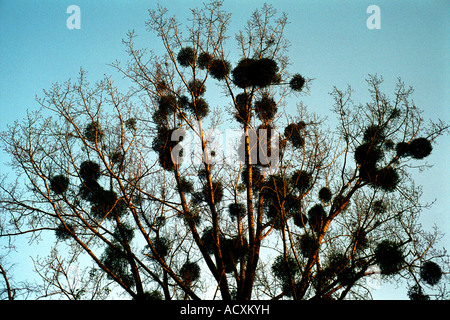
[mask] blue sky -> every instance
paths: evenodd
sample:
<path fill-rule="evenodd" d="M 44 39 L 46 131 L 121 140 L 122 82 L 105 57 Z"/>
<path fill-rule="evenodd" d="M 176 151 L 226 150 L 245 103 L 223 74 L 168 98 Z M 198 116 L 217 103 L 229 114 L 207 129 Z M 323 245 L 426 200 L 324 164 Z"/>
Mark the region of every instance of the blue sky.
<path fill-rule="evenodd" d="M 424 118 L 450 120 L 449 103 L 449 80 L 450 25 L 448 21 L 450 2 L 445 0 L 423 1 L 419 0 L 401 1 L 371 0 L 334 1 L 279 0 L 271 1 L 278 12 L 287 12 L 290 23 L 285 34 L 291 42 L 291 71 L 314 79 L 309 96 L 303 98 L 303 102 L 313 111 L 322 116 L 328 116 L 331 124 L 334 116 L 329 112 L 333 102 L 328 94 L 334 86 L 344 89 L 349 83 L 355 91 L 355 101 L 364 102 L 368 100 L 366 80 L 368 74 L 380 74 L 385 79 L 384 90 L 390 94 L 398 77 L 415 88 L 414 101 L 424 112 Z M 138 34 L 139 45 L 157 49 L 161 45 L 156 36 L 147 32 L 145 26 L 149 10 L 156 7 L 157 1 L 106 0 L 0 0 L 0 109 L 1 113 L 0 130 L 5 130 L 7 124 L 25 117 L 27 109 L 36 110 L 35 95 L 42 96 L 42 90 L 50 87 L 53 83 L 77 78 L 80 67 L 88 71 L 89 79 L 93 82 L 102 78 L 104 74 L 111 74 L 119 80 L 118 74 L 107 64 L 117 60 L 125 62 L 127 57 L 121 40 L 131 28 Z M 437 200 L 432 210 L 424 212 L 423 225 L 428 228 L 435 222 L 444 232 L 448 231 L 449 186 L 448 182 L 449 168 L 447 161 L 449 154 L 450 138 L 446 136 L 440 139 L 431 156 L 426 160 L 435 166 L 426 172 L 416 175 L 416 181 L 424 186 L 424 201 Z M 256 0 L 225 0 L 224 7 L 232 13 L 231 34 L 242 27 L 254 9 L 263 5 L 264 1 Z M 187 8 L 199 6 L 201 1 L 185 0 L 161 0 L 160 3 L 181 19 L 189 14 Z M 81 30 L 69 30 L 65 24 L 70 15 L 65 10 L 72 4 L 79 5 L 81 12 Z M 365 24 L 370 15 L 365 12 L 369 5 L 378 5 L 381 13 L 381 29 L 369 30 Z M 405 293 L 381 288 L 375 295 L 386 298 L 406 297 Z M 450 238 L 448 234 L 441 246 L 450 247 Z M 230 50 L 236 50 L 237 46 L 230 38 Z M 8 161 L 1 152 L 0 163 Z M 30 250 L 24 247 L 22 253 Z"/>

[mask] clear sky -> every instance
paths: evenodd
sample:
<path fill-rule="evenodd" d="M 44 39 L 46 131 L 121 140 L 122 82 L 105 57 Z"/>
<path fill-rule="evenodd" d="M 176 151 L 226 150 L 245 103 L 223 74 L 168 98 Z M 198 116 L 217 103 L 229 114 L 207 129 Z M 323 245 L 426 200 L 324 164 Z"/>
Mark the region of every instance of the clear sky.
<path fill-rule="evenodd" d="M 332 100 L 328 94 L 334 86 L 344 89 L 349 83 L 355 91 L 355 101 L 363 103 L 368 100 L 366 80 L 368 74 L 382 75 L 385 80 L 383 89 L 390 94 L 398 77 L 415 88 L 414 99 L 417 106 L 424 110 L 424 118 L 450 120 L 449 24 L 450 0 L 425 1 L 421 0 L 370 0 L 317 1 L 311 0 L 267 0 L 280 12 L 287 12 L 290 23 L 285 34 L 290 41 L 291 71 L 315 79 L 311 87 L 311 94 L 302 100 L 311 110 L 333 122 L 333 115 L 330 111 Z M 148 18 L 148 9 L 156 8 L 158 1 L 114 0 L 0 0 L 0 130 L 5 130 L 7 124 L 25 117 L 27 109 L 36 110 L 35 95 L 42 96 L 42 90 L 50 88 L 53 83 L 77 78 L 80 66 L 87 70 L 91 83 L 99 80 L 107 73 L 119 78 L 118 74 L 107 64 L 117 60 L 125 62 L 127 57 L 121 40 L 131 28 L 138 34 L 139 45 L 154 49 L 160 47 L 160 43 L 156 36 L 146 31 L 145 22 Z M 424 186 L 424 201 L 437 200 L 433 208 L 423 214 L 424 228 L 436 223 L 444 233 L 448 231 L 449 186 L 448 179 L 450 170 L 448 164 L 450 141 L 449 136 L 441 137 L 427 161 L 435 166 L 431 169 L 416 176 L 416 181 Z M 225 0 L 224 6 L 232 14 L 231 35 L 244 25 L 253 10 L 262 6 L 265 1 L 255 0 Z M 201 5 L 201 1 L 185 0 L 160 0 L 159 2 L 180 19 L 189 15 L 188 8 Z M 70 5 L 77 5 L 81 11 L 81 29 L 67 29 L 66 22 L 70 15 L 66 11 Z M 372 4 L 380 7 L 381 29 L 367 29 L 366 22 L 370 15 L 365 10 Z M 377 298 L 406 298 L 405 290 L 388 290 L 388 285 L 375 292 Z M 6 157 L 0 153 L 1 173 L 4 173 Z M 441 245 L 450 248 L 450 234 Z M 232 37 L 229 42 L 231 50 L 237 50 Z M 25 257 L 30 249 L 24 247 L 21 252 Z"/>

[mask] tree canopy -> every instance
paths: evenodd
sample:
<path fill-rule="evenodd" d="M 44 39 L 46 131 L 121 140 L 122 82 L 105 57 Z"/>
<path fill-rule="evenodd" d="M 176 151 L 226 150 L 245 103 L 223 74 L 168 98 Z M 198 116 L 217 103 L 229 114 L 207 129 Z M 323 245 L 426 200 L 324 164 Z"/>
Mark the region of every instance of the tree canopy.
<path fill-rule="evenodd" d="M 268 4 L 254 11 L 244 29 L 234 37 L 239 49 L 237 61 L 227 60 L 235 45 L 229 45 L 228 27 L 231 15 L 223 10 L 222 1 L 212 1 L 193 11 L 191 19 L 185 28 L 161 6 L 151 12 L 146 27 L 162 41 L 166 53 L 158 55 L 150 48 L 136 49 L 133 31 L 123 39 L 130 61 L 113 63 L 112 67 L 132 84 L 128 92 L 120 92 L 109 75 L 95 84 L 89 84 L 85 70 L 81 71 L 77 80 L 53 85 L 36 103 L 54 115 L 50 119 L 37 110 L 1 134 L 0 141 L 11 157 L 11 167 L 19 176 L 11 183 L 4 178 L 0 184 L 0 209 L 3 216 L 0 236 L 11 238 L 26 234 L 37 240 L 42 235 L 54 234 L 54 247 L 47 258 L 36 259 L 35 266 L 44 283 L 38 290 L 40 296 L 60 296 L 72 299 L 103 299 L 114 291 L 126 294 L 133 299 L 364 299 L 372 297 L 367 279 L 374 276 L 373 266 L 378 266 L 380 279 L 404 279 L 410 299 L 449 298 L 444 283 L 449 268 L 447 253 L 436 246 L 441 232 L 423 230 L 418 220 L 423 208 L 430 206 L 420 202 L 421 190 L 413 181 L 411 173 L 427 166 L 424 159 L 433 152 L 438 136 L 447 133 L 448 125 L 441 120 L 426 125 L 412 98 L 413 90 L 399 80 L 391 96 L 382 91 L 382 76 L 369 75 L 367 81 L 369 100 L 359 104 L 352 101 L 352 89 L 332 89 L 333 111 L 339 126 L 329 132 L 324 119 L 298 103 L 296 115 L 285 111 L 288 97 L 299 99 L 309 91 L 313 81 L 298 70 L 289 70 L 289 43 L 284 34 L 288 19 Z M 78 266 L 86 271 L 75 281 L 71 271 Z M 226 105 L 216 105 L 219 91 L 228 100 Z"/>

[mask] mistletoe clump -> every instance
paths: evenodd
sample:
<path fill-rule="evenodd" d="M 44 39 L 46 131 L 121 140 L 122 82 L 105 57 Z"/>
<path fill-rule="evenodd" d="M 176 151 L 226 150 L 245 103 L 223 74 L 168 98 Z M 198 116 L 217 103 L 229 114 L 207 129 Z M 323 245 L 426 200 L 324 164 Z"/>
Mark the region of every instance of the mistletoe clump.
<path fill-rule="evenodd" d="M 363 139 L 363 143 L 355 149 L 354 158 L 359 167 L 360 178 L 375 188 L 380 188 L 387 192 L 393 192 L 401 180 L 398 170 L 391 165 L 381 168 L 379 167 L 379 163 L 385 155 L 383 149 L 390 150 L 395 149 L 396 153 L 396 157 L 400 158 L 409 156 L 415 159 L 422 159 L 430 154 L 433 149 L 429 140 L 425 138 L 416 138 L 409 143 L 401 142 L 396 144 L 390 139 L 386 140 L 385 128 L 378 125 L 371 125 L 364 130 Z"/>
<path fill-rule="evenodd" d="M 202 222 L 202 221 L 199 208 L 194 208 L 184 213 L 186 214 L 183 215 L 183 216 L 186 223 L 188 225 L 192 224 L 198 227 Z M 194 193 L 194 197 L 195 196 L 202 193 L 198 192 L 200 193 Z"/>
<path fill-rule="evenodd" d="M 310 226 L 315 232 L 319 232 L 324 226 L 326 221 L 327 215 L 325 210 L 321 204 L 315 204 L 308 212 L 308 221 Z"/>
<path fill-rule="evenodd" d="M 300 270 L 298 263 L 292 256 L 288 255 L 284 256 L 285 255 L 280 255 L 276 257 L 274 262 L 272 266 L 272 272 L 277 279 L 281 281 L 284 293 L 289 297 L 292 297 L 293 293 L 295 289 L 295 284 L 294 280 Z"/>
<path fill-rule="evenodd" d="M 261 191 L 264 196 L 263 199 L 263 209 L 266 215 L 273 224 L 275 229 L 280 230 L 284 227 L 287 218 L 284 214 L 289 213 L 288 210 L 282 210 L 284 209 L 283 205 L 285 201 L 287 193 L 285 187 L 284 177 L 280 175 L 272 175 L 265 181 Z"/>
<path fill-rule="evenodd" d="M 68 188 L 69 184 L 69 178 L 63 175 L 58 175 L 53 177 L 50 180 L 50 190 L 51 190 L 56 194 L 60 195 L 66 192 Z"/>
<path fill-rule="evenodd" d="M 261 98 L 260 100 L 255 101 L 255 105 L 254 103 L 256 113 L 259 119 L 264 123 L 271 121 L 274 117 L 277 111 L 277 105 L 275 101 L 268 93 L 264 93 Z"/>
<path fill-rule="evenodd" d="M 101 187 L 97 180 L 100 178 L 101 174 L 99 164 L 88 160 L 80 164 L 79 175 L 82 181 L 79 191 L 81 198 L 91 203 L 91 213 L 95 217 L 101 219 L 105 217 L 113 218 L 116 215 L 122 215 L 126 210 L 126 204 L 124 199 L 118 197 L 117 193 L 112 190 L 106 190 Z"/>
<path fill-rule="evenodd" d="M 134 300 L 141 301 L 159 301 L 163 300 L 163 295 L 157 290 L 153 290 L 155 291 L 150 292 L 138 293 L 134 299 Z"/>
<path fill-rule="evenodd" d="M 405 142 L 401 142 L 397 144 L 395 148 L 397 153 L 397 156 L 400 157 L 405 157 L 409 155 L 409 144 Z"/>
<path fill-rule="evenodd" d="M 422 159 L 426 157 L 431 154 L 432 148 L 431 144 L 429 140 L 425 138 L 417 138 L 412 141 L 409 145 L 409 154 L 415 159 Z"/>
<path fill-rule="evenodd" d="M 127 286 L 130 287 L 134 285 L 135 281 L 133 277 L 129 271 L 129 263 L 123 250 L 120 244 L 114 242 L 114 245 L 107 246 L 100 260 L 107 269 L 118 278 Z M 113 276 L 109 272 L 107 275 L 107 279 L 115 280 Z"/>
<path fill-rule="evenodd" d="M 193 262 L 187 261 L 180 269 L 179 273 L 181 278 L 183 279 L 185 283 L 189 284 L 199 279 L 200 277 L 200 268 L 197 263 Z"/>
<path fill-rule="evenodd" d="M 295 225 L 302 228 L 305 227 L 308 222 L 308 220 L 307 216 L 299 211 L 296 211 L 293 216 L 293 220 Z"/>
<path fill-rule="evenodd" d="M 421 267 L 420 272 L 420 276 L 422 280 L 428 284 L 433 286 L 437 284 L 440 280 L 442 276 L 442 271 L 438 264 L 435 264 L 437 263 L 430 261 L 426 261 Z"/>
<path fill-rule="evenodd" d="M 367 127 L 363 135 L 363 141 L 367 143 L 375 144 L 379 144 L 385 142 L 385 132 L 384 128 L 378 125 L 372 125 L 368 127 Z"/>
<path fill-rule="evenodd" d="M 158 236 L 151 239 L 152 244 L 153 242 L 154 249 L 158 255 L 162 258 L 166 257 L 169 251 L 169 242 L 167 238 Z"/>
<path fill-rule="evenodd" d="M 305 78 L 299 74 L 294 74 L 289 83 L 289 85 L 292 90 L 300 92 L 303 88 L 306 82 Z"/>
<path fill-rule="evenodd" d="M 65 225 L 61 223 L 58 226 L 55 230 L 55 235 L 57 239 L 62 240 L 66 240 L 70 238 L 75 231 L 75 229 L 74 225 L 70 223 L 66 223 Z"/>
<path fill-rule="evenodd" d="M 166 170 L 170 171 L 175 168 L 175 164 L 181 160 L 179 158 L 173 159 L 172 154 L 173 149 L 178 145 L 179 141 L 173 141 L 172 136 L 175 130 L 160 126 L 158 130 L 157 134 L 153 141 L 152 146 L 153 150 L 158 153 L 159 157 L 159 162 L 162 167 Z M 182 151 L 180 148 L 180 152 L 176 156 L 182 156 Z"/>
<path fill-rule="evenodd" d="M 262 176 L 261 170 L 257 165 L 248 165 L 243 168 L 243 169 L 241 173 L 241 179 L 245 186 L 248 186 L 249 181 L 248 176 L 249 178 L 249 167 L 251 166 L 252 168 L 252 184 L 253 188 L 258 190 L 262 188 L 264 179 L 263 174 Z"/>
<path fill-rule="evenodd" d="M 136 129 L 137 121 L 135 118 L 130 118 L 125 121 L 125 126 L 128 130 L 133 131 L 137 130 Z"/>
<path fill-rule="evenodd" d="M 162 126 L 167 124 L 168 120 L 168 116 L 169 116 L 175 113 L 179 104 L 180 104 L 177 99 L 175 95 L 171 94 L 164 94 L 156 98 L 156 105 L 157 107 L 152 116 L 153 121 L 157 124 Z"/>
<path fill-rule="evenodd" d="M 338 210 L 342 210 L 348 208 L 349 202 L 350 200 L 346 198 L 343 194 L 339 194 L 337 195 L 336 195 L 332 202 L 331 211 L 332 212 L 334 212 Z"/>
<path fill-rule="evenodd" d="M 217 204 L 221 202 L 223 198 L 224 194 L 224 190 L 223 185 L 221 181 L 213 181 L 212 184 L 212 188 L 213 198 L 214 204 Z M 209 188 L 207 184 L 205 184 L 202 191 L 204 200 L 209 203 L 211 201 L 210 198 Z"/>
<path fill-rule="evenodd" d="M 395 190 L 400 181 L 400 177 L 396 169 L 390 166 L 379 168 L 379 163 L 384 155 L 382 148 L 384 141 L 384 130 L 378 126 L 374 125 L 367 128 L 364 133 L 363 141 L 364 143 L 355 149 L 354 158 L 359 167 L 360 178 L 375 188 L 380 188 L 387 192 L 391 192 Z"/>
<path fill-rule="evenodd" d="M 366 142 L 356 148 L 354 156 L 356 163 L 361 165 L 362 167 L 371 168 L 375 166 L 383 157 L 383 153 L 382 149 L 378 146 L 371 144 L 373 143 Z"/>
<path fill-rule="evenodd" d="M 264 195 L 263 200 L 263 210 L 270 222 L 276 230 L 283 230 L 287 220 L 299 214 L 298 211 L 301 205 L 301 197 L 297 197 L 293 192 L 291 182 L 280 174 L 269 176 L 266 181 L 265 181 L 261 190 L 262 195 Z"/>
<path fill-rule="evenodd" d="M 300 148 L 304 146 L 305 142 L 302 132 L 303 131 L 305 127 L 305 123 L 302 121 L 300 121 L 296 123 L 291 123 L 285 128 L 284 132 L 284 136 L 286 140 L 291 142 L 295 149 L 296 148 Z"/>
<path fill-rule="evenodd" d="M 191 112 L 194 116 L 196 116 L 200 119 L 204 118 L 205 117 L 209 114 L 209 106 L 205 99 L 201 98 L 197 98 L 192 101 L 193 102 L 189 102 L 186 106 L 187 110 Z"/>
<path fill-rule="evenodd" d="M 393 192 L 400 181 L 400 177 L 398 173 L 394 168 L 390 167 L 386 167 L 377 171 L 375 178 L 375 179 L 372 183 L 376 186 L 388 192 Z"/>
<path fill-rule="evenodd" d="M 102 131 L 99 123 L 95 121 L 90 123 L 85 127 L 84 134 L 87 140 L 94 143 L 101 140 L 103 136 L 103 131 Z"/>
<path fill-rule="evenodd" d="M 231 70 L 231 65 L 228 61 L 221 59 L 216 59 L 210 54 L 206 52 L 203 52 L 198 55 L 197 61 L 198 67 L 202 70 L 209 70 L 210 75 L 217 80 L 223 80 L 227 77 Z"/>
<path fill-rule="evenodd" d="M 194 186 L 192 182 L 186 178 L 185 177 L 181 177 L 180 180 L 179 190 L 180 192 L 189 193 L 193 193 L 194 191 Z"/>
<path fill-rule="evenodd" d="M 348 285 L 352 283 L 356 278 L 356 273 L 353 268 L 349 265 L 349 258 L 345 254 L 341 253 L 333 253 L 330 257 L 326 268 L 329 273 L 336 276 L 338 282 L 343 285 Z"/>
<path fill-rule="evenodd" d="M 432 148 L 431 142 L 425 138 L 421 137 L 413 140 L 409 143 L 401 142 L 396 145 L 396 151 L 398 157 L 407 157 L 409 156 L 415 159 L 422 159 L 426 157 L 431 154 Z"/>
<path fill-rule="evenodd" d="M 112 234 L 114 238 L 114 241 L 118 242 L 120 244 L 127 243 L 131 242 L 134 237 L 135 233 L 134 234 L 134 229 L 130 224 L 126 223 L 119 223 L 115 228 Z"/>
<path fill-rule="evenodd" d="M 105 190 L 102 188 L 96 192 L 95 192 L 93 200 L 91 201 L 92 205 L 91 212 L 94 216 L 100 219 L 107 217 L 112 218 L 116 215 L 120 216 L 125 212 L 126 208 L 125 201 L 121 198 L 119 198 L 116 192 L 111 190 Z"/>
<path fill-rule="evenodd" d="M 232 237 L 234 238 L 222 239 L 221 242 L 221 249 L 223 260 L 224 260 L 225 270 L 226 273 L 230 273 L 234 271 L 237 265 L 241 260 L 241 259 L 246 253 L 248 249 L 248 243 L 246 239 L 238 237 Z"/>
<path fill-rule="evenodd" d="M 235 119 L 240 123 L 245 125 L 249 123 L 251 115 L 250 102 L 250 95 L 244 92 L 237 95 L 235 99 L 235 105 L 236 111 L 234 115 Z"/>
<path fill-rule="evenodd" d="M 201 237 L 201 240 L 207 251 L 210 255 L 214 254 L 215 244 L 214 235 L 214 231 L 212 227 L 207 227 L 204 231 Z M 219 234 L 219 243 L 223 243 L 225 240 L 225 236 L 224 238 L 223 234 Z"/>
<path fill-rule="evenodd" d="M 237 203 L 232 203 L 228 206 L 228 210 L 230 215 L 233 220 L 243 218 L 246 214 L 246 209 L 245 204 L 240 202 L 235 202 Z"/>
<path fill-rule="evenodd" d="M 230 72 L 231 70 L 231 65 L 228 61 L 220 59 L 213 59 L 210 64 L 209 71 L 212 77 L 216 79 L 217 80 L 222 80 L 226 78 Z"/>
<path fill-rule="evenodd" d="M 122 151 L 118 150 L 116 151 L 114 151 L 110 156 L 111 162 L 116 165 L 122 165 L 125 159 L 125 156 Z"/>
<path fill-rule="evenodd" d="M 306 192 L 312 187 L 313 181 L 312 174 L 306 171 L 302 170 L 299 170 L 294 172 L 291 178 L 293 186 L 302 194 Z"/>
<path fill-rule="evenodd" d="M 213 59 L 213 58 L 208 52 L 202 52 L 198 55 L 197 62 L 197 63 L 200 69 L 203 70 L 207 69 L 211 66 Z"/>
<path fill-rule="evenodd" d="M 196 54 L 195 50 L 191 47 L 185 47 L 180 50 L 177 56 L 177 60 L 180 65 L 184 67 L 192 66 L 195 64 L 196 58 Z"/>
<path fill-rule="evenodd" d="M 430 300 L 430 296 L 425 294 L 423 291 L 422 287 L 419 285 L 417 284 L 413 286 L 408 290 L 407 294 L 411 301 L 412 300 Z"/>
<path fill-rule="evenodd" d="M 313 234 L 306 233 L 299 237 L 299 241 L 298 244 L 300 251 L 304 257 L 308 257 L 315 252 L 319 246 L 316 239 Z"/>
<path fill-rule="evenodd" d="M 380 269 L 382 274 L 387 275 L 392 275 L 398 273 L 404 262 L 404 256 L 402 251 L 399 245 L 395 242 L 389 240 L 385 240 L 378 244 L 375 250 L 375 258 Z"/>
<path fill-rule="evenodd" d="M 82 181 L 80 188 L 80 195 L 82 199 L 90 202 L 94 201 L 96 193 L 101 190 L 101 186 L 97 181 L 100 177 L 101 173 L 100 172 L 100 167 L 97 163 L 90 161 L 85 161 L 80 165 L 79 174 Z"/>
<path fill-rule="evenodd" d="M 202 81 L 198 80 L 193 80 L 188 83 L 189 91 L 196 97 L 202 96 L 206 91 L 206 87 L 204 83 Z"/>
<path fill-rule="evenodd" d="M 108 278 L 114 280 L 113 275 L 121 280 L 126 286 L 130 287 L 135 284 L 135 279 L 130 272 L 129 257 L 123 244 L 130 242 L 134 236 L 134 230 L 129 224 L 118 224 L 112 233 L 113 237 L 111 244 L 106 247 L 100 259 L 103 264 L 112 274 L 108 273 Z"/>
<path fill-rule="evenodd" d="M 330 189 L 326 187 L 324 187 L 320 189 L 318 196 L 321 201 L 328 202 L 332 199 L 332 193 Z"/>
<path fill-rule="evenodd" d="M 352 234 L 354 245 L 356 249 L 364 250 L 365 249 L 369 246 L 369 241 L 367 237 L 367 231 L 362 228 L 357 228 Z"/>
<path fill-rule="evenodd" d="M 278 66 L 276 62 L 272 59 L 268 58 L 257 59 L 243 58 L 238 64 L 232 71 L 233 80 L 234 84 L 241 88 L 254 87 L 266 87 L 269 85 L 279 82 L 278 70 Z"/>
<path fill-rule="evenodd" d="M 88 160 L 89 161 L 85 161 L 80 165 L 79 174 L 81 178 L 84 182 L 88 182 L 95 181 L 99 179 L 101 174 L 100 172 L 100 168 L 99 164 L 96 163 Z"/>

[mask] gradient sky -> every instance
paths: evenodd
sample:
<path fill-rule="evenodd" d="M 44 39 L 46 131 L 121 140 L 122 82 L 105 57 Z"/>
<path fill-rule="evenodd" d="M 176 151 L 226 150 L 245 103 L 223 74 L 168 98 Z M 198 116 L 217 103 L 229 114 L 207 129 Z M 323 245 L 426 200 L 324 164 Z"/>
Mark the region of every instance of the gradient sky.
<path fill-rule="evenodd" d="M 450 100 L 449 43 L 450 26 L 448 16 L 450 12 L 450 1 L 444 0 L 423 1 L 361 0 L 345 1 L 278 0 L 270 1 L 279 12 L 287 12 L 290 23 L 285 33 L 290 42 L 291 71 L 314 79 L 310 95 L 301 99 L 310 110 L 323 117 L 328 116 L 331 126 L 334 120 L 331 112 L 332 100 L 328 93 L 336 86 L 343 90 L 349 83 L 355 91 L 354 101 L 363 103 L 369 100 L 365 79 L 370 74 L 379 74 L 386 80 L 382 88 L 387 93 L 392 93 L 398 77 L 416 89 L 413 98 L 417 106 L 424 111 L 424 118 L 450 120 L 449 104 Z M 6 129 L 6 125 L 24 117 L 27 109 L 36 110 L 35 95 L 42 96 L 42 90 L 50 88 L 53 83 L 77 78 L 81 66 L 87 71 L 90 82 L 100 81 L 105 73 L 119 79 L 119 75 L 107 64 L 117 60 L 126 62 L 127 57 L 121 40 L 129 29 L 134 29 L 138 35 L 139 46 L 147 46 L 157 51 L 160 46 L 159 39 L 146 31 L 145 22 L 148 18 L 148 9 L 156 8 L 158 1 L 104 0 L 0 0 L 0 131 Z M 435 222 L 444 233 L 448 231 L 449 186 L 448 179 L 450 170 L 448 164 L 450 141 L 448 135 L 440 138 L 431 155 L 426 160 L 435 167 L 416 176 L 416 181 L 424 186 L 424 201 L 437 200 L 432 209 L 424 212 L 422 221 L 425 228 L 430 228 Z M 224 7 L 233 14 L 230 30 L 231 36 L 244 25 L 253 10 L 262 6 L 265 1 L 255 0 L 225 0 Z M 186 0 L 161 0 L 160 3 L 181 20 L 190 14 L 189 8 L 200 6 L 200 1 Z M 73 4 L 81 8 L 81 30 L 70 30 L 65 26 L 70 14 L 66 13 L 67 7 Z M 406 290 L 395 290 L 395 285 L 384 285 L 374 293 L 376 298 L 406 299 Z M 369 5 L 378 5 L 381 11 L 381 29 L 369 30 L 365 24 L 370 15 L 365 11 Z M 25 246 L 20 251 L 26 262 L 31 265 L 28 255 L 33 251 Z M 5 173 L 6 156 L 0 152 L 1 173 Z M 450 248 L 450 235 L 446 235 L 445 240 L 438 246 Z M 237 46 L 232 37 L 229 42 L 230 51 L 236 52 Z M 32 268 L 18 265 L 16 270 L 23 272 Z"/>

